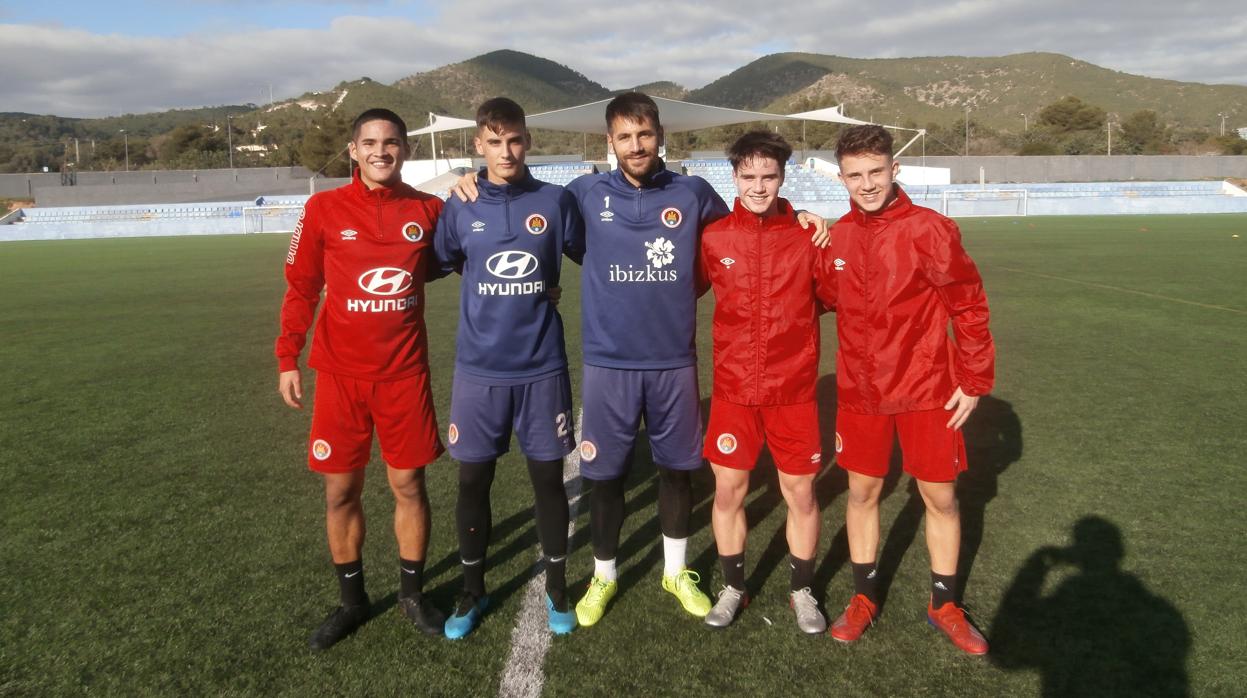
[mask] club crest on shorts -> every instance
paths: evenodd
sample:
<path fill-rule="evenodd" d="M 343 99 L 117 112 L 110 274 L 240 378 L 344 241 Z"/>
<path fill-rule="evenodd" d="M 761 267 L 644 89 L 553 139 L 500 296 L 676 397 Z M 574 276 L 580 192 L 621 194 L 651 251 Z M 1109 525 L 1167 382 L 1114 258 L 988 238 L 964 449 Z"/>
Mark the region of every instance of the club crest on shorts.
<path fill-rule="evenodd" d="M 597 457 L 597 446 L 590 441 L 586 440 L 581 442 L 580 447 L 580 454 L 583 461 L 591 462 Z"/>
<path fill-rule="evenodd" d="M 404 224 L 401 231 L 404 238 L 410 242 L 419 242 L 424 237 L 424 231 L 422 227 L 419 223 L 413 221 Z"/>
<path fill-rule="evenodd" d="M 324 461 L 328 459 L 332 452 L 330 444 L 326 441 L 322 439 L 316 439 L 312 445 L 312 454 L 315 459 L 319 461 Z"/>
<path fill-rule="evenodd" d="M 661 214 L 661 220 L 664 225 L 669 228 L 675 228 L 679 226 L 682 220 L 682 214 L 679 209 L 672 207 L 668 207 L 663 210 Z"/>
<path fill-rule="evenodd" d="M 835 452 L 840 454 L 843 450 L 843 441 L 841 435 L 836 431 L 835 438 Z"/>
<path fill-rule="evenodd" d="M 719 451 L 724 454 L 731 454 L 737 449 L 738 445 L 737 439 L 733 434 L 727 433 L 720 434 L 716 441 L 716 445 Z"/>
<path fill-rule="evenodd" d="M 540 214 L 533 214 L 528 216 L 525 222 L 525 227 L 528 232 L 534 235 L 538 235 L 544 232 L 547 227 L 547 221 L 545 217 Z"/>
<path fill-rule="evenodd" d="M 451 423 L 448 428 L 448 439 L 449 443 L 453 445 L 457 443 L 459 439 L 459 431 L 456 424 Z"/>

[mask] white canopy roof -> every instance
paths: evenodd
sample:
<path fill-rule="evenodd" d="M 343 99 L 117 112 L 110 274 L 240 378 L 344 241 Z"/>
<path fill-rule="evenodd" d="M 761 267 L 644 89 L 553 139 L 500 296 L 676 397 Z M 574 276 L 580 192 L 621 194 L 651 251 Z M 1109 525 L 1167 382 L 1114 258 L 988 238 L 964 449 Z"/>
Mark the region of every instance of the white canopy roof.
<path fill-rule="evenodd" d="M 790 115 L 784 115 L 704 105 L 658 97 L 652 97 L 658 106 L 664 129 L 668 133 L 673 133 L 753 121 L 802 120 L 854 124 L 870 123 L 843 116 L 841 106 Z M 529 127 L 597 134 L 606 134 L 605 111 L 609 98 L 591 103 L 527 116 L 526 120 Z M 408 135 L 420 135 L 445 131 L 476 127 L 476 121 L 440 115 L 430 114 L 432 125 L 411 131 Z"/>

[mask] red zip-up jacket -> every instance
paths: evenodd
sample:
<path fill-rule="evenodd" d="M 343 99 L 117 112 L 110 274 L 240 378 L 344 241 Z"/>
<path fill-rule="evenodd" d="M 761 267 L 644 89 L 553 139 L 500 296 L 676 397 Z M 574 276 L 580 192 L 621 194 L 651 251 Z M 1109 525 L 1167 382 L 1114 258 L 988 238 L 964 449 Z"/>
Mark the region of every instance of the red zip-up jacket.
<path fill-rule="evenodd" d="M 714 397 L 744 406 L 794 404 L 814 400 L 819 358 L 819 299 L 831 307 L 833 286 L 817 287 L 814 266 L 821 261 L 807 231 L 801 227 L 789 202 L 781 198 L 777 214 L 765 218 L 747 210 L 737 198 L 732 214 L 707 226 L 702 234 L 699 263 L 702 292 L 708 284 L 714 291 L 716 304 L 713 321 Z"/>
<path fill-rule="evenodd" d="M 405 184 L 368 190 L 355 171 L 351 184 L 314 195 L 308 201 L 291 240 L 284 270 L 288 286 L 281 309 L 280 332 L 274 347 L 281 371 L 295 369 L 323 289 L 325 301 L 316 325 L 308 364 L 318 370 L 369 381 L 391 381 L 428 371 L 427 341 L 424 317 L 426 275 L 438 265 L 433 261 L 432 238 L 443 203 L 436 197 L 418 191 Z"/>
<path fill-rule="evenodd" d="M 818 267 L 823 282 L 835 281 L 838 341 L 837 363 L 838 409 L 867 414 L 888 414 L 942 408 L 959 385 L 968 396 L 990 393 L 994 378 L 994 344 L 988 327 L 989 309 L 978 269 L 962 247 L 959 229 L 953 221 L 929 209 L 914 205 L 897 184 L 895 201 L 876 215 L 866 215 L 856 205 L 831 228 L 831 245 L 820 253 L 832 262 Z M 950 319 L 956 342 L 947 335 Z"/>

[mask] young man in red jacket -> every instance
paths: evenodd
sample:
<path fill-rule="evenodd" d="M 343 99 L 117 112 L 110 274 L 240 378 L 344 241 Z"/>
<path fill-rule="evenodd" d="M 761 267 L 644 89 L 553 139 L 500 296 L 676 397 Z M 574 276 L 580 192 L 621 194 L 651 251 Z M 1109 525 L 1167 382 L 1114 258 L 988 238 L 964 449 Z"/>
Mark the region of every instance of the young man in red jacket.
<path fill-rule="evenodd" d="M 832 246 L 823 254 L 834 259 L 823 274 L 836 284 L 838 409 L 836 427 L 836 462 L 849 473 L 846 525 L 856 593 L 843 614 L 832 624 L 831 635 L 842 642 L 855 642 L 878 615 L 876 562 L 880 535 L 878 504 L 895 434 L 899 436 L 906 471 L 914 477 L 926 507 L 925 530 L 931 565 L 931 595 L 927 619 L 965 653 L 986 654 L 987 641 L 967 620 L 957 598 L 956 576 L 960 541 L 960 520 L 955 488 L 956 475 L 967 468 L 962 427 L 982 396 L 990 391 L 994 377 L 994 346 L 988 327 L 988 305 L 979 272 L 963 248 L 956 223 L 929 209 L 915 206 L 894 180 L 900 168 L 892 156 L 892 137 L 880 126 L 856 126 L 843 131 L 835 148 L 841 179 L 850 195 L 851 210 L 832 227 Z M 950 320 L 955 341 L 947 335 Z"/>
<path fill-rule="evenodd" d="M 361 559 L 365 526 L 361 495 L 375 427 L 396 503 L 394 521 L 400 560 L 399 611 L 425 633 L 440 633 L 445 619 L 421 594 L 430 523 L 423 467 L 442 453 L 430 388 L 424 309 L 426 275 L 434 268 L 432 238 L 443 201 L 403 184 L 400 171 L 409 151 L 404 121 L 388 109 L 371 109 L 356 118 L 348 153 L 358 165 L 351 184 L 310 197 L 291 241 L 284 270 L 288 285 L 281 311 L 281 332 L 274 348 L 280 366 L 278 391 L 288 406 L 301 410 L 303 394 L 298 361 L 323 290 L 324 302 L 314 333 L 309 365 L 318 371 L 308 455 L 309 469 L 324 475 L 328 543 L 339 583 L 341 603 L 309 638 L 312 649 L 326 649 L 354 631 L 370 615 Z"/>
<path fill-rule="evenodd" d="M 730 215 L 707 226 L 702 234 L 699 265 L 703 291 L 707 282 L 714 291 L 716 302 L 713 325 L 714 385 L 703 455 L 711 463 L 716 483 L 712 522 L 725 583 L 705 622 L 714 627 L 726 627 L 748 603 L 744 563 L 747 524 L 744 507 L 750 476 L 764 443 L 768 444 L 776 464 L 780 488 L 788 506 L 787 535 L 791 558 L 790 603 L 801 631 L 815 635 L 828 626 L 811 592 L 820 520 L 812 482 L 821 465 L 820 439 L 815 391 L 819 358 L 819 299 L 829 306 L 834 302 L 826 285 L 819 293 L 814 268 L 820 256 L 796 218 L 792 205 L 778 195 L 792 149 L 780 135 L 756 130 L 739 138 L 727 151 L 739 195 Z"/>

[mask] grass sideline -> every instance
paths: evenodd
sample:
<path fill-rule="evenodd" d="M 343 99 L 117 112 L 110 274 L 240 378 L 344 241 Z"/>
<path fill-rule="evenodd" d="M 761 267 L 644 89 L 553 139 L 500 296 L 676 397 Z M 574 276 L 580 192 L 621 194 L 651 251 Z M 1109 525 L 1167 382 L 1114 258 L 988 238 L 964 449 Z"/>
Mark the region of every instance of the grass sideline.
<path fill-rule="evenodd" d="M 797 634 L 787 610 L 782 508 L 768 472 L 759 471 L 751 497 L 748 560 L 755 602 L 732 628 L 712 633 L 660 589 L 653 469 L 642 462 L 631 481 L 621 555 L 621 591 L 601 624 L 553 640 L 545 665 L 546 695 L 641 694 L 1034 695 L 1040 693 L 1234 695 L 1247 677 L 1242 637 L 1247 605 L 1235 580 L 1247 576 L 1247 557 L 1237 539 L 1247 527 L 1242 397 L 1247 391 L 1247 216 L 964 219 L 963 234 L 986 279 L 999 351 L 998 386 L 968 428 L 972 468 L 961 484 L 966 524 L 966 599 L 994 646 L 986 661 L 963 657 L 924 625 L 927 571 L 919 508 L 903 478 L 883 503 L 881 564 L 889 590 L 881 622 L 853 647 Z M 351 639 L 323 655 L 306 651 L 305 638 L 336 598 L 323 533 L 320 484 L 302 465 L 309 413 L 289 411 L 277 399 L 271 349 L 283 284 L 284 236 L 230 236 L 0 244 L 0 526 L 0 694 L 347 694 L 494 695 L 536 548 L 526 473 L 517 453 L 503 459 L 494 491 L 495 533 L 489 582 L 496 604 L 474 636 L 458 643 L 421 637 L 393 613 L 397 574 L 384 477 L 372 473 L 365 499 L 372 525 L 365 552 L 370 591 L 380 614 Z M 832 466 L 819 479 L 824 528 L 815 588 L 831 616 L 846 602 L 851 585 L 843 527 L 844 477 Z M 454 466 L 445 458 L 430 469 L 434 522 L 427 589 L 447 608 L 457 587 L 453 526 Z M 458 282 L 449 279 L 431 288 L 427 310 L 438 412 L 447 415 Z M 709 525 L 710 477 L 697 478 L 691 557 L 710 591 L 720 584 Z M 573 585 L 583 585 L 591 566 L 586 507 L 580 507 L 568 570 Z M 574 380 L 579 378 L 578 282 L 569 262 L 564 299 Z M 834 333 L 828 316 L 820 394 L 831 401 Z M 700 304 L 703 394 L 709 392 L 709 301 Z"/>

